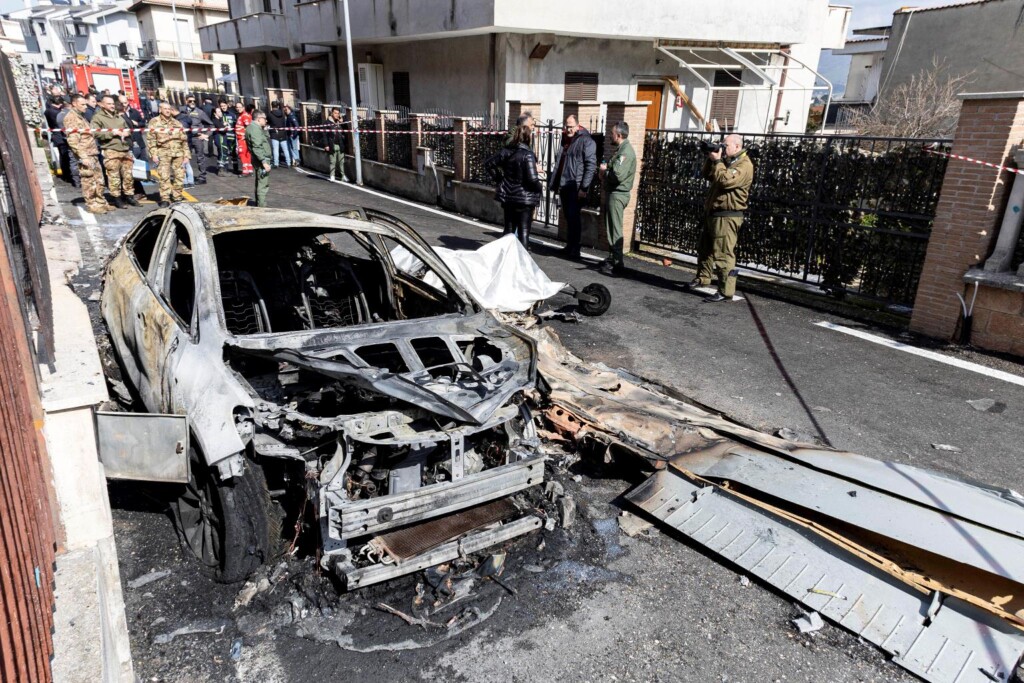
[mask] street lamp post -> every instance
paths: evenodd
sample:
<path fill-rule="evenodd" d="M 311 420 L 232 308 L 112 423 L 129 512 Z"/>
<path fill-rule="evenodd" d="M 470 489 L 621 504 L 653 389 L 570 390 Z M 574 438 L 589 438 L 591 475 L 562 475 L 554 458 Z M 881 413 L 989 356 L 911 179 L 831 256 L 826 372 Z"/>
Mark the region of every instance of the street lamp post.
<path fill-rule="evenodd" d="M 344 0 L 344 11 L 349 83 L 350 84 L 351 118 L 350 124 L 352 129 L 354 158 L 355 163 L 356 183 L 361 186 L 363 182 L 361 164 L 361 154 L 358 121 L 358 104 L 356 100 L 355 69 L 353 61 L 353 55 L 349 8 L 349 0 Z"/>

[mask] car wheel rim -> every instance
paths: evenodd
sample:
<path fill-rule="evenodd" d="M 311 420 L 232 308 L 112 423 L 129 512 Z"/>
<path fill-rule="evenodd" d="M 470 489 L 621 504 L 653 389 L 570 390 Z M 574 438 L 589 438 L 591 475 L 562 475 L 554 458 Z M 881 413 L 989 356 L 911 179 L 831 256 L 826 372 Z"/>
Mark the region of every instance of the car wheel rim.
<path fill-rule="evenodd" d="M 214 504 L 214 496 L 211 483 L 199 487 L 194 480 L 188 483 L 178 502 L 179 519 L 186 544 L 196 557 L 207 567 L 216 568 L 220 566 L 222 542 L 222 525 Z"/>

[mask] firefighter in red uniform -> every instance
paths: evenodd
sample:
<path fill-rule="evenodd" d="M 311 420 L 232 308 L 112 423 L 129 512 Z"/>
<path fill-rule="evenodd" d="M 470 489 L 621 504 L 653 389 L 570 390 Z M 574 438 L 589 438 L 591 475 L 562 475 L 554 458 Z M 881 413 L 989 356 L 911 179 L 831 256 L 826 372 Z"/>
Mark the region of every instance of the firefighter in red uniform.
<path fill-rule="evenodd" d="M 241 168 L 241 176 L 246 177 L 253 175 L 253 166 L 251 162 L 251 155 L 245 140 L 245 129 L 253 121 L 251 112 L 255 109 L 254 105 L 245 105 L 242 101 L 236 102 L 236 110 L 238 113 L 238 117 L 235 123 L 235 134 L 236 138 L 237 152 Z"/>

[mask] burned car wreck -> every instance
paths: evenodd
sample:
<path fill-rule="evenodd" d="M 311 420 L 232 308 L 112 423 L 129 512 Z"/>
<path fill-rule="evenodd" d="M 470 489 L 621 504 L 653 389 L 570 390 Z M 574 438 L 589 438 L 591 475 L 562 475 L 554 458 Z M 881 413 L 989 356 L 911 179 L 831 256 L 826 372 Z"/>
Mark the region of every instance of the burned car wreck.
<path fill-rule="evenodd" d="M 544 521 L 515 495 L 544 481 L 544 461 L 524 393 L 536 383 L 536 347 L 532 340 L 481 308 L 416 233 L 392 216 L 355 209 L 332 217 L 302 212 L 204 204 L 177 204 L 151 213 L 124 237 L 106 266 L 101 309 L 122 374 L 149 414 L 187 417 L 187 445 L 178 449 L 187 481 L 173 507 L 184 543 L 221 581 L 239 581 L 291 542 L 292 550 L 304 525 L 316 532 L 323 567 L 334 569 L 349 589 L 371 584 L 492 546 L 540 527 Z M 396 267 L 391 255 L 410 252 L 423 265 L 414 274 Z M 166 462 L 142 463 L 135 470 L 166 470 Z M 139 448 L 132 458 L 166 458 Z"/>

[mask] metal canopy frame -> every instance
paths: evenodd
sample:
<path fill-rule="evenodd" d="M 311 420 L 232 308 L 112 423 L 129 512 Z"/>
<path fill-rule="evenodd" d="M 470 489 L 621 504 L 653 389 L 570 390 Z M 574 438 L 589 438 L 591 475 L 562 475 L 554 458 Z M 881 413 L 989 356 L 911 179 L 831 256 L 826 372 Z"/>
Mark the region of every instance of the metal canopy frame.
<path fill-rule="evenodd" d="M 825 111 L 829 108 L 832 99 L 833 85 L 826 77 L 806 63 L 778 46 L 747 44 L 728 45 L 688 44 L 672 41 L 657 40 L 654 45 L 657 50 L 672 59 L 704 85 L 708 92 L 703 111 L 703 119 L 707 125 L 713 93 L 719 91 L 769 91 L 769 99 L 763 132 L 768 134 L 773 110 L 772 103 L 774 93 L 786 91 L 827 91 Z M 699 72 L 705 70 L 734 70 L 738 68 L 750 72 L 762 81 L 760 85 L 753 84 L 736 86 L 716 86 Z M 809 72 L 822 81 L 825 85 L 799 86 L 787 85 L 785 77 L 787 71 L 793 69 Z M 732 59 L 733 63 L 720 63 L 722 59 L 714 60 L 706 59 L 698 53 L 716 53 Z M 784 62 L 780 64 L 772 63 L 774 57 L 782 57 Z M 776 78 L 769 72 L 781 72 L 781 76 Z"/>

